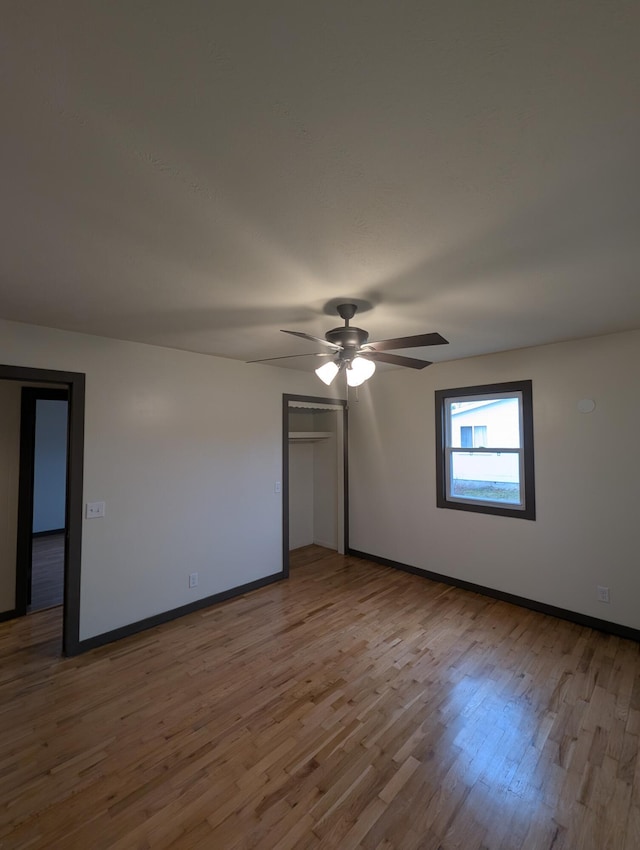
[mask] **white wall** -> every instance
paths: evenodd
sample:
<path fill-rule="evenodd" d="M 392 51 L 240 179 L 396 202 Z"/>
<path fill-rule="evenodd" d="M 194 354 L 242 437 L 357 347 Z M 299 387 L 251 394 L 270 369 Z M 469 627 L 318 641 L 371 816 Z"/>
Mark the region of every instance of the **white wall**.
<path fill-rule="evenodd" d="M 312 544 L 314 540 L 314 443 L 297 442 L 289 441 L 289 549 L 291 550 Z"/>
<path fill-rule="evenodd" d="M 15 609 L 15 587 L 19 470 L 21 395 L 21 388 L 19 384 L 0 380 L 0 613 Z"/>
<path fill-rule="evenodd" d="M 350 403 L 350 496 L 351 546 L 355 549 L 635 628 L 640 628 L 640 583 L 639 524 L 640 442 L 637 435 L 640 422 L 640 331 L 631 332 L 438 364 L 418 373 L 400 369 L 378 374 L 360 389 L 360 401 Z M 532 378 L 533 390 L 537 520 L 532 521 L 436 508 L 435 487 L 434 390 Z M 597 406 L 592 414 L 580 414 L 575 406 L 581 398 L 593 398 Z M 610 587 L 611 604 L 599 603 L 596 598 L 596 584 Z"/>
<path fill-rule="evenodd" d="M 33 533 L 63 529 L 65 525 L 66 501 L 67 445 L 67 400 L 37 399 L 36 405 L 34 468 L 33 521 Z"/>
<path fill-rule="evenodd" d="M 0 321 L 0 363 L 86 373 L 84 501 L 106 501 L 106 517 L 84 521 L 83 533 L 80 638 L 85 639 L 199 599 L 281 571 L 281 495 L 274 493 L 274 482 L 281 477 L 282 392 L 319 395 L 317 377 L 307 373 L 25 325 Z M 199 587 L 189 591 L 187 577 L 190 572 L 199 572 Z"/>
<path fill-rule="evenodd" d="M 337 469 L 338 463 L 337 416 L 343 414 L 334 411 L 315 415 L 317 430 L 331 433 L 330 437 L 314 443 L 313 467 L 314 495 L 314 543 L 330 549 L 337 549 L 338 482 L 337 477 Z"/>

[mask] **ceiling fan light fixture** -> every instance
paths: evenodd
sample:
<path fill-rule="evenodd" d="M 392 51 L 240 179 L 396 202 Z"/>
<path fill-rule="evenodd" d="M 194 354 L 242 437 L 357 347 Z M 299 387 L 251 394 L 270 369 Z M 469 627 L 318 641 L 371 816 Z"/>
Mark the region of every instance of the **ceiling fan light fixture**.
<path fill-rule="evenodd" d="M 334 361 L 328 361 L 315 370 L 316 375 L 329 387 L 339 372 L 339 365 Z"/>
<path fill-rule="evenodd" d="M 354 387 L 360 386 L 374 374 L 376 367 L 374 362 L 365 358 L 356 356 L 352 361 L 346 372 L 348 385 Z"/>
<path fill-rule="evenodd" d="M 387 352 L 402 349 L 447 344 L 447 340 L 438 333 L 433 332 L 369 342 L 369 334 L 366 330 L 349 325 L 357 310 L 357 304 L 349 302 L 337 305 L 336 310 L 345 323 L 343 327 L 333 328 L 325 333 L 324 338 L 316 337 L 302 331 L 282 330 L 281 332 L 309 341 L 324 347 L 324 351 L 315 352 L 315 356 L 324 357 L 329 360 L 315 370 L 318 377 L 329 387 L 340 372 L 345 371 L 348 385 L 354 387 L 360 386 L 374 374 L 376 366 L 375 361 L 391 365 L 415 369 L 422 369 L 431 365 L 431 361 L 417 359 Z M 302 354 L 295 354 L 249 361 L 250 362 L 262 362 L 306 356 Z M 331 349 L 331 353 L 327 353 L 327 348 Z"/>

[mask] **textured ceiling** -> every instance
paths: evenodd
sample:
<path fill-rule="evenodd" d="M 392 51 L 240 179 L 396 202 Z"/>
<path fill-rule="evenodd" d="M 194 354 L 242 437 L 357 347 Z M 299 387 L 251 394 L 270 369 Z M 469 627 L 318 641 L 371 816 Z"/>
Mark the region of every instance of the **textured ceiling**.
<path fill-rule="evenodd" d="M 2 205 L 0 268 L 0 317 L 244 359 L 310 351 L 310 344 L 277 332 L 282 327 L 320 335 L 341 321 L 326 314 L 326 303 L 345 296 L 372 306 L 357 319 L 375 339 L 437 330 L 451 341 L 449 347 L 404 352 L 440 360 L 640 327 L 640 61 L 640 3 L 617 0 L 489 0 L 269 2 L 37 2 L 4 0 L 0 32 Z M 314 362 L 306 358 L 281 363 L 310 369 Z"/>

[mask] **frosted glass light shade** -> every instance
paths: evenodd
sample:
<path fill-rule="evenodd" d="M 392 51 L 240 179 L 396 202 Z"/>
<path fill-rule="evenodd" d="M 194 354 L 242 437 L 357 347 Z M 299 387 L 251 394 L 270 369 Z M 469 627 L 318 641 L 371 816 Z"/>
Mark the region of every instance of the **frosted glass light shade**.
<path fill-rule="evenodd" d="M 373 361 L 360 357 L 355 357 L 351 362 L 351 367 L 346 370 L 348 385 L 354 387 L 359 386 L 373 375 L 376 367 Z"/>
<path fill-rule="evenodd" d="M 333 361 L 328 361 L 315 370 L 316 375 L 328 386 L 331 385 L 339 370 L 339 366 Z"/>

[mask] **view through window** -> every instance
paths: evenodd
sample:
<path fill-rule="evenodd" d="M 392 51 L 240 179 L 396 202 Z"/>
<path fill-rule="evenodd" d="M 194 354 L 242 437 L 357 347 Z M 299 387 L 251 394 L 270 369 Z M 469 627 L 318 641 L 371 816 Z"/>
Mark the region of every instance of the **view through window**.
<path fill-rule="evenodd" d="M 436 391 L 437 426 L 438 506 L 518 516 L 535 519 L 533 468 L 533 438 L 531 381 Z"/>

